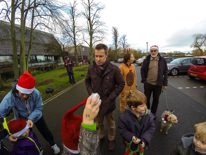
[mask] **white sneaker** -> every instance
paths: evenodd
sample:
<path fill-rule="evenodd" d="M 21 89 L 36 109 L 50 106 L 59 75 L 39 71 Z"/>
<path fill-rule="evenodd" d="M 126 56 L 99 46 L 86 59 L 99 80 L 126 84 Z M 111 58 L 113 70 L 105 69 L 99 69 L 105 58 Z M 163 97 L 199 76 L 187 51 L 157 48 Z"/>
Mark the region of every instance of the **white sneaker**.
<path fill-rule="evenodd" d="M 43 151 L 42 149 L 39 155 L 43 155 Z"/>
<path fill-rule="evenodd" d="M 55 144 L 56 145 L 51 146 L 51 150 L 52 148 L 54 152 L 54 154 L 59 154 L 60 152 L 60 151 L 59 147 Z"/>

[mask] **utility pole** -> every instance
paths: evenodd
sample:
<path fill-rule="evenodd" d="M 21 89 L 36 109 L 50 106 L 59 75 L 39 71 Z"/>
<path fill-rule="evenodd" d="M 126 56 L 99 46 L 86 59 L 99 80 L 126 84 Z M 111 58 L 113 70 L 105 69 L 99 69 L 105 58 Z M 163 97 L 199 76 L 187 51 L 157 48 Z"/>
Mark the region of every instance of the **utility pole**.
<path fill-rule="evenodd" d="M 146 42 L 146 46 L 147 50 L 146 53 L 146 57 L 148 54 L 148 42 Z"/>
<path fill-rule="evenodd" d="M 148 42 L 146 42 L 146 43 L 147 53 L 148 51 Z"/>

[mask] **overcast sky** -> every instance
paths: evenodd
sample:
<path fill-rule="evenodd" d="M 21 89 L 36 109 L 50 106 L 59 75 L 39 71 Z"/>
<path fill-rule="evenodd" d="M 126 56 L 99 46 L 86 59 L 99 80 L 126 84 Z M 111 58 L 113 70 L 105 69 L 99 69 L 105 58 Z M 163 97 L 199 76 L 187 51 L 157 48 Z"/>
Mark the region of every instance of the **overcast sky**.
<path fill-rule="evenodd" d="M 158 45 L 161 52 L 179 51 L 186 52 L 191 51 L 190 45 L 192 44 L 193 40 L 192 35 L 198 33 L 206 34 L 206 14 L 205 12 L 206 0 L 141 0 L 100 0 L 105 5 L 105 9 L 101 13 L 101 18 L 106 24 L 108 32 L 107 33 L 106 40 L 103 42 L 108 45 L 112 44 L 112 36 L 111 34 L 113 26 L 118 28 L 120 36 L 127 35 L 127 41 L 130 45 L 130 48 L 141 49 L 142 51 L 146 51 L 146 42 L 148 42 L 148 46 L 154 45 Z M 69 2 L 69 0 L 64 0 L 65 3 Z M 80 0 L 78 2 L 81 6 L 81 2 Z"/>
<path fill-rule="evenodd" d="M 112 41 L 112 27 L 117 27 L 119 32 L 119 36 L 127 35 L 127 41 L 130 45 L 130 48 L 139 49 L 146 52 L 146 42 L 148 42 L 148 48 L 152 45 L 156 45 L 160 47 L 160 52 L 164 52 L 177 51 L 188 52 L 193 49 L 189 47 L 193 42 L 194 38 L 191 36 L 198 33 L 205 34 L 206 32 L 206 13 L 205 8 L 206 4 L 206 0 L 93 0 L 96 2 L 100 2 L 105 5 L 105 9 L 102 10 L 101 15 L 101 20 L 106 23 L 107 31 L 106 40 L 105 38 L 104 43 L 111 47 Z M 58 0 L 67 3 L 75 1 L 73 0 Z M 80 10 L 82 9 L 81 4 L 81 0 L 77 0 Z"/>

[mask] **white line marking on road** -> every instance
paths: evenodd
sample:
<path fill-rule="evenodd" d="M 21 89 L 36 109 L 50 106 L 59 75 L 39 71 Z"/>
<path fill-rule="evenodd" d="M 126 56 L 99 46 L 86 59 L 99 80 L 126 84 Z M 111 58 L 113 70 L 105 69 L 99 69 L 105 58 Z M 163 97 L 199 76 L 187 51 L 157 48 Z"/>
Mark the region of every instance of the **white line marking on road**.
<path fill-rule="evenodd" d="M 186 77 L 188 76 L 183 76 Z"/>
<path fill-rule="evenodd" d="M 200 88 L 204 88 L 204 86 L 200 86 Z"/>
<path fill-rule="evenodd" d="M 181 77 L 183 76 L 178 76 Z"/>
<path fill-rule="evenodd" d="M 177 76 L 174 77 L 177 78 Z"/>
<path fill-rule="evenodd" d="M 178 89 L 182 89 L 182 87 L 178 87 Z"/>
<path fill-rule="evenodd" d="M 186 87 L 186 89 L 189 89 L 191 87 Z"/>
<path fill-rule="evenodd" d="M 197 88 L 195 85 L 193 88 Z"/>

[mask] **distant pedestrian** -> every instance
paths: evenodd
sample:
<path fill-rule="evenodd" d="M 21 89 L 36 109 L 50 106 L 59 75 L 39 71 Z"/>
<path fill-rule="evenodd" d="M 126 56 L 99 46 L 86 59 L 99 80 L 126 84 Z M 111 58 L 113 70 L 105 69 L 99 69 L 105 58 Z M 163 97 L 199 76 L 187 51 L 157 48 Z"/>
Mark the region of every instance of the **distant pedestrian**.
<path fill-rule="evenodd" d="M 115 126 L 114 113 L 116 106 L 115 101 L 116 97 L 120 94 L 124 87 L 125 83 L 123 78 L 118 67 L 110 62 L 107 58 L 108 54 L 108 49 L 106 45 L 102 44 L 98 44 L 95 48 L 95 58 L 96 62 L 88 68 L 88 72 L 86 77 L 85 80 L 86 87 L 89 94 L 90 95 L 93 93 L 97 93 L 99 94 L 102 101 L 99 112 L 96 118 L 97 124 L 100 130 L 100 145 L 101 145 L 104 139 L 105 133 L 104 123 L 104 119 L 105 117 L 106 121 L 108 128 L 108 137 L 109 141 L 108 146 L 108 150 L 112 151 L 115 147 Z"/>
<path fill-rule="evenodd" d="M 73 59 L 71 59 L 67 56 L 65 57 L 64 66 L 66 67 L 68 76 L 69 76 L 69 83 L 71 84 L 75 84 L 74 76 L 73 69 L 74 64 L 72 60 Z"/>
<path fill-rule="evenodd" d="M 151 111 L 154 115 L 156 120 L 156 114 L 159 102 L 159 97 L 161 93 L 163 87 L 164 90 L 165 89 L 167 88 L 168 79 L 167 81 L 168 76 L 168 72 L 167 63 L 164 57 L 160 56 L 159 51 L 159 47 L 155 45 L 154 45 L 150 47 L 150 52 L 151 54 L 146 57 L 141 68 L 141 78 L 142 76 L 141 82 L 144 83 L 144 92 L 147 98 L 147 108 L 150 109 L 150 99 L 152 92 L 153 94 L 153 100 L 151 108 Z"/>
<path fill-rule="evenodd" d="M 26 120 L 29 127 L 30 128 L 32 128 L 34 124 L 47 142 L 50 144 L 51 148 L 54 152 L 54 154 L 58 154 L 60 151 L 59 147 L 55 144 L 54 140 L 53 135 L 49 129 L 43 117 L 42 112 L 43 108 L 43 104 L 40 92 L 36 89 L 35 88 L 35 78 L 31 76 L 31 74 L 27 71 L 25 71 L 20 77 L 19 79 L 12 82 L 12 91 L 9 92 L 3 99 L 0 105 L 0 116 L 5 117 L 9 114 L 10 111 L 13 107 L 15 120 L 18 119 L 22 119 Z"/>
<path fill-rule="evenodd" d="M 126 151 L 128 155 L 130 155 L 129 145 L 132 140 L 133 140 L 132 144 L 131 145 L 131 150 L 137 150 L 139 143 L 141 147 L 140 151 L 140 153 L 144 152 L 142 148 L 149 144 L 152 138 L 155 131 L 155 125 L 153 119 L 154 119 L 154 115 L 148 110 L 146 105 L 147 99 L 145 95 L 139 91 L 135 90 L 130 90 L 125 97 L 125 101 L 127 105 L 124 112 L 120 114 L 119 118 L 118 127 L 119 132 L 123 139 L 123 142 L 126 147 Z"/>
<path fill-rule="evenodd" d="M 190 133 L 186 134 L 181 137 L 181 141 L 176 145 L 170 154 L 171 155 L 205 155 L 206 153 L 206 122 L 201 123 L 197 124 L 194 127 L 194 133 Z"/>
<path fill-rule="evenodd" d="M 119 68 L 120 68 L 122 76 L 123 76 L 125 82 L 125 86 L 123 90 L 120 94 L 120 112 L 123 113 L 121 112 L 125 111 L 126 104 L 125 99 L 125 93 L 129 91 L 130 90 L 136 90 L 137 86 L 136 79 L 136 71 L 134 65 L 132 64 L 134 60 L 134 57 L 132 53 L 128 53 L 124 55 L 124 57 L 123 62 Z"/>

